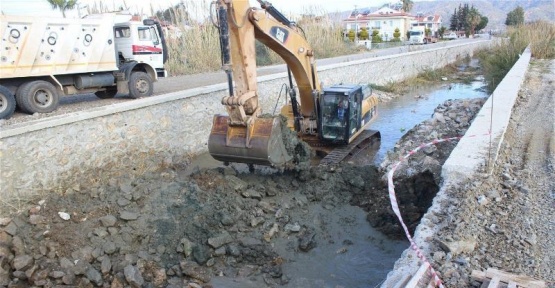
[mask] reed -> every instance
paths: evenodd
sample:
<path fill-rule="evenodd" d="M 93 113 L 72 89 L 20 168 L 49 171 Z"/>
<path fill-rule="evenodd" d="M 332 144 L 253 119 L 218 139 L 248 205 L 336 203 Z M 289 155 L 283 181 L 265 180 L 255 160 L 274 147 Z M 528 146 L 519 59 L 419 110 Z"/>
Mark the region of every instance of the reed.
<path fill-rule="evenodd" d="M 537 58 L 550 59 L 555 58 L 555 26 L 551 23 L 543 21 L 539 21 L 508 29 L 507 35 L 508 37 L 497 42 L 491 49 L 479 51 L 477 54 L 480 60 L 484 70 L 484 77 L 487 83 L 488 91 L 491 93 L 497 86 L 516 62 L 527 46 L 529 45 L 533 57 Z"/>
<path fill-rule="evenodd" d="M 211 7 L 203 2 L 189 0 L 181 2 L 179 6 L 170 8 L 172 17 L 171 22 L 176 28 L 174 33 L 169 32 L 168 43 L 169 57 L 166 68 L 172 76 L 213 71 L 220 69 L 221 65 L 219 37 L 217 29 L 212 23 L 216 20 L 210 18 L 216 15 L 210 12 Z M 315 7 L 310 7 L 297 22 L 299 32 L 303 34 L 315 52 L 315 57 L 319 59 L 355 53 L 357 52 L 351 43 L 346 42 L 343 37 L 341 24 L 332 22 L 324 11 Z M 284 63 L 280 56 L 261 43 L 256 42 L 257 65 L 270 65 Z M 201 21 L 194 21 L 189 19 L 204 19 Z M 197 17 L 192 17 L 193 13 Z"/>

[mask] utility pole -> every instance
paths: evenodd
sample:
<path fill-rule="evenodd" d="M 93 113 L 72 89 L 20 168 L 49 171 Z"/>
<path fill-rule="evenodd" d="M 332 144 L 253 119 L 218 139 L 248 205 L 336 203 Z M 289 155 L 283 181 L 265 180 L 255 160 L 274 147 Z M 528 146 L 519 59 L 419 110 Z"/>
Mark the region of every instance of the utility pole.
<path fill-rule="evenodd" d="M 358 41 L 358 21 L 357 23 L 358 14 L 357 5 L 353 5 L 355 6 L 354 12 L 355 16 L 355 45 L 357 45 Z"/>

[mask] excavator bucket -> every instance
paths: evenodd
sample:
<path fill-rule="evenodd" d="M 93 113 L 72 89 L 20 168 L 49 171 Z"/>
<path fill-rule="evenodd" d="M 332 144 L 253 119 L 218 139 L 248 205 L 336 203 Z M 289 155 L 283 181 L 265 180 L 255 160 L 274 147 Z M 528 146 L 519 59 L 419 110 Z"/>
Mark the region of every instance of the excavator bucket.
<path fill-rule="evenodd" d="M 209 152 L 214 159 L 229 163 L 233 162 L 271 166 L 282 166 L 293 158 L 287 151 L 284 144 L 284 140 L 282 136 L 282 126 L 280 117 L 256 118 L 253 123 L 250 129 L 250 133 L 247 133 L 248 128 L 244 126 L 229 126 L 229 117 L 220 115 L 215 115 L 212 128 L 209 136 L 208 145 Z"/>

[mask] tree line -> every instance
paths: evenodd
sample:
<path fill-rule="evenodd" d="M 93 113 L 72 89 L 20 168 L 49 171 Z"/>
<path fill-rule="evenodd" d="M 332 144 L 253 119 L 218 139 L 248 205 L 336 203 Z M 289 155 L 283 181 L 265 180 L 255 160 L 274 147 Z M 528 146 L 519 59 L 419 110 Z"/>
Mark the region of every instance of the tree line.
<path fill-rule="evenodd" d="M 459 4 L 458 10 L 456 7 L 450 19 L 450 30 L 457 31 L 465 31 L 465 35 L 471 35 L 475 34 L 475 32 L 483 29 L 487 26 L 489 19 L 478 11 L 478 9 L 473 6 L 469 6 L 468 4 Z"/>

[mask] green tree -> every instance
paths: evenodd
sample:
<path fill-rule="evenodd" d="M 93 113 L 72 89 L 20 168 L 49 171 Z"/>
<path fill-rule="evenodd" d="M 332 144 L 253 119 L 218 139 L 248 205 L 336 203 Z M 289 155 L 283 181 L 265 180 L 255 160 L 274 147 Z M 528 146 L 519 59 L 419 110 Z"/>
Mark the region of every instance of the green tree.
<path fill-rule="evenodd" d="M 362 27 L 360 32 L 359 35 L 359 39 L 362 40 L 368 40 L 369 36 L 368 28 L 366 27 Z"/>
<path fill-rule="evenodd" d="M 77 7 L 77 0 L 47 0 L 47 1 L 52 7 L 52 9 L 59 9 L 62 13 L 63 17 L 66 18 L 65 11 L 69 9 L 70 10 L 75 8 L 76 5 Z"/>
<path fill-rule="evenodd" d="M 425 36 L 430 36 L 431 34 L 431 29 L 429 28 L 425 28 Z"/>
<path fill-rule="evenodd" d="M 468 29 L 473 36 L 475 33 L 475 28 L 480 24 L 482 17 L 476 8 L 472 7 L 468 12 L 466 21 L 468 26 Z"/>
<path fill-rule="evenodd" d="M 477 31 L 479 31 L 485 28 L 487 25 L 489 21 L 488 17 L 482 15 L 481 17 L 481 21 L 480 22 L 476 28 Z"/>
<path fill-rule="evenodd" d="M 383 40 L 379 34 L 379 31 L 377 30 L 373 30 L 372 35 L 372 43 L 379 43 L 383 42 Z"/>
<path fill-rule="evenodd" d="M 347 34 L 347 36 L 351 42 L 354 42 L 355 37 L 355 33 L 353 29 L 350 29 Z"/>
<path fill-rule="evenodd" d="M 410 12 L 412 10 L 413 6 L 413 1 L 411 0 L 401 0 L 402 2 L 402 7 L 401 9 L 405 12 Z"/>
<path fill-rule="evenodd" d="M 453 14 L 450 19 L 450 30 L 455 31 L 457 31 L 459 27 L 458 19 L 458 15 L 456 7 L 455 10 Z"/>
<path fill-rule="evenodd" d="M 506 18 L 505 25 L 510 26 L 515 26 L 524 24 L 524 10 L 522 7 L 518 6 L 516 8 L 508 13 Z"/>
<path fill-rule="evenodd" d="M 400 30 L 399 28 L 395 28 L 393 35 L 393 37 L 394 37 L 392 41 L 398 42 L 399 40 L 400 42 L 400 37 L 401 35 Z"/>
<path fill-rule="evenodd" d="M 443 26 L 439 28 L 438 33 L 441 39 L 442 38 L 443 38 L 444 35 L 446 30 L 448 29 L 444 26 Z"/>

